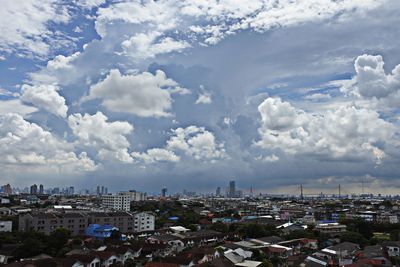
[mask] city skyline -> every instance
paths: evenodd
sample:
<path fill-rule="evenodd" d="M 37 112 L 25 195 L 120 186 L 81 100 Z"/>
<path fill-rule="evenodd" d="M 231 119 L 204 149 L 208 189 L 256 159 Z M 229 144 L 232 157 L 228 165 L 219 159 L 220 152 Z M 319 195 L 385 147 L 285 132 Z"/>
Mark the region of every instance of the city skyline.
<path fill-rule="evenodd" d="M 167 194 L 184 190 L 215 193 L 218 186 L 223 195 L 231 179 L 244 194 L 299 192 L 300 184 L 310 193 L 335 192 L 340 184 L 345 193 L 399 194 L 400 139 L 399 108 L 400 103 L 399 0 L 293 1 L 239 1 L 233 0 L 204 2 L 168 0 L 154 1 L 124 1 L 101 0 L 91 1 L 31 0 L 19 1 L 5 0 L 0 15 L 0 151 L 0 185 L 11 184 L 14 188 L 35 185 L 52 187 L 102 190 L 96 186 L 106 186 L 110 193 L 132 189 L 160 194 L 163 187 L 168 188 Z M 237 196 L 236 188 L 229 194 Z"/>

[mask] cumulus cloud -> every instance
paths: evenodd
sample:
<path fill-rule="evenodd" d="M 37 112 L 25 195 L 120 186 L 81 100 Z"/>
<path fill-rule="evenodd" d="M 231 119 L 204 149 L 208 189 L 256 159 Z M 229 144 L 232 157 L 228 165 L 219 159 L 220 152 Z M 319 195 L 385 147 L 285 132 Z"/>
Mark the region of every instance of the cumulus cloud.
<path fill-rule="evenodd" d="M 180 52 L 186 48 L 190 47 L 189 43 L 183 40 L 176 40 L 170 37 L 162 37 L 162 33 L 158 32 L 152 32 L 148 33 L 139 33 L 122 42 L 122 47 L 125 55 L 131 56 L 135 60 L 143 60 L 149 58 L 154 58 L 156 55 L 174 52 Z"/>
<path fill-rule="evenodd" d="M 376 56 L 364 54 L 365 55 L 358 56 L 354 64 L 356 75 L 349 81 L 344 82 L 340 90 L 349 95 L 354 95 L 360 98 L 374 101 L 378 105 L 388 105 L 396 108 L 400 102 L 400 65 L 397 65 L 390 73 L 386 74 L 384 67 L 384 61 L 381 55 L 376 55 Z"/>
<path fill-rule="evenodd" d="M 172 136 L 168 139 L 164 148 L 152 148 L 143 153 L 137 152 L 133 152 L 132 155 L 135 159 L 144 161 L 146 163 L 152 163 L 160 161 L 179 162 L 180 158 L 179 154 L 183 154 L 196 160 L 208 161 L 213 162 L 219 159 L 226 158 L 226 154 L 224 144 L 217 142 L 213 133 L 208 131 L 203 127 L 190 126 L 186 128 L 179 128 L 171 130 Z"/>
<path fill-rule="evenodd" d="M 59 88 L 55 85 L 28 85 L 24 84 L 21 89 L 21 100 L 26 103 L 30 103 L 37 107 L 47 111 L 63 118 L 67 116 L 68 107 L 65 103 L 65 99 L 58 92 Z"/>
<path fill-rule="evenodd" d="M 0 32 L 2 33 L 0 37 L 0 50 L 10 54 L 13 53 L 18 56 L 31 56 L 44 57 L 55 47 L 62 45 L 63 41 L 57 39 L 58 33 L 48 26 L 52 23 L 60 24 L 69 22 L 70 18 L 67 5 L 63 4 L 57 0 L 44 0 L 39 2 L 34 0 L 3 0 L 0 12 Z"/>
<path fill-rule="evenodd" d="M 195 104 L 211 104 L 212 102 L 212 94 L 204 90 L 204 86 L 200 86 L 201 92 L 200 92 L 196 101 Z"/>
<path fill-rule="evenodd" d="M 158 148 L 154 148 L 146 151 L 145 153 L 133 152 L 131 154 L 134 159 L 143 161 L 148 164 L 148 163 L 163 162 L 163 161 L 170 162 L 176 162 L 180 161 L 180 157 L 176 155 L 173 151 L 170 151 L 166 149 Z"/>
<path fill-rule="evenodd" d="M 280 98 L 268 98 L 258 106 L 258 110 L 262 117 L 262 123 L 264 127 L 273 130 L 284 130 L 293 128 L 302 125 L 308 118 L 304 111 L 300 110 L 297 110 L 287 102 L 283 102 Z"/>
<path fill-rule="evenodd" d="M 116 69 L 110 71 L 106 78 L 90 88 L 89 96 L 83 100 L 102 98 L 102 105 L 111 111 L 134 114 L 143 117 L 166 117 L 171 116 L 170 110 L 172 105 L 172 94 L 176 93 L 181 94 L 187 94 L 188 90 L 179 86 L 174 80 L 167 78 L 164 72 L 159 70 L 154 74 L 147 72 L 137 74 L 123 75 Z"/>
<path fill-rule="evenodd" d="M 209 93 L 200 93 L 198 96 L 197 101 L 196 99 L 195 104 L 211 104 L 212 102 L 211 94 Z"/>
<path fill-rule="evenodd" d="M 128 135 L 132 133 L 133 127 L 130 123 L 121 121 L 109 122 L 107 117 L 102 112 L 98 112 L 94 115 L 86 114 L 83 115 L 79 114 L 73 114 L 68 117 L 68 123 L 74 135 L 78 138 L 80 143 L 85 146 L 92 147 L 98 150 L 98 155 L 100 159 L 104 159 L 117 160 L 123 162 L 132 162 L 132 159 L 128 152 L 130 144 L 126 137 Z"/>
<path fill-rule="evenodd" d="M 2 156 L 0 160 L 0 164 L 5 165 L 25 165 L 40 166 L 46 169 L 69 171 L 77 172 L 84 171 L 92 171 L 97 168 L 96 164 L 89 158 L 85 152 L 78 155 L 75 154 L 73 145 L 59 139 L 43 129 L 38 125 L 24 120 L 22 116 L 17 114 L 9 113 L 4 115 L 0 115 L 0 149 Z"/>
<path fill-rule="evenodd" d="M 213 133 L 208 131 L 203 127 L 191 126 L 185 128 L 179 128 L 172 130 L 173 135 L 171 137 L 167 142 L 166 149 L 174 151 L 179 151 L 198 160 L 211 160 L 220 159 L 226 157 L 226 154 L 223 143 L 217 143 L 215 137 Z"/>
<path fill-rule="evenodd" d="M 78 60 L 81 55 L 80 51 L 68 56 L 60 55 L 55 56 L 55 57 L 47 62 L 46 66 L 37 71 L 38 72 L 28 73 L 32 84 L 55 84 L 62 85 L 67 84 L 77 76 L 82 75 L 82 70 L 77 68 L 74 64 Z"/>
<path fill-rule="evenodd" d="M 385 144 L 394 145 L 397 143 L 392 143 L 397 129 L 390 123 L 380 118 L 376 111 L 350 106 L 343 106 L 333 110 L 328 110 L 323 114 L 317 114 L 307 113 L 294 107 L 289 102 L 284 102 L 278 98 L 267 98 L 258 108 L 261 118 L 261 126 L 258 131 L 262 139 L 257 142 L 257 145 L 266 148 L 277 148 L 287 153 L 292 154 L 314 155 L 321 159 L 357 159 L 374 158 L 378 164 L 385 156 Z"/>

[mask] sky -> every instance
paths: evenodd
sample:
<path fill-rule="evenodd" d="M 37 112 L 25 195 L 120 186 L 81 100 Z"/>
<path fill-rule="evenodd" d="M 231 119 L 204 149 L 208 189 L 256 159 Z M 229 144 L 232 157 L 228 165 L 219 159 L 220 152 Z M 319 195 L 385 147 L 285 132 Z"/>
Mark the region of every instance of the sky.
<path fill-rule="evenodd" d="M 218 186 L 225 188 L 232 179 L 246 194 L 252 186 L 254 193 L 296 193 L 301 183 L 307 193 L 332 192 L 341 184 L 343 193 L 361 193 L 363 183 L 365 192 L 388 194 L 398 194 L 400 187 L 400 134 L 399 116 L 400 98 L 400 2 L 395 0 L 69 0 L 3 0 L 0 17 L 0 183 L 21 187 L 42 183 L 47 187 L 73 185 L 77 188 L 93 188 L 98 185 L 105 185 L 112 191 L 134 189 L 157 193 L 164 186 L 171 192 L 186 190 L 212 193 Z"/>

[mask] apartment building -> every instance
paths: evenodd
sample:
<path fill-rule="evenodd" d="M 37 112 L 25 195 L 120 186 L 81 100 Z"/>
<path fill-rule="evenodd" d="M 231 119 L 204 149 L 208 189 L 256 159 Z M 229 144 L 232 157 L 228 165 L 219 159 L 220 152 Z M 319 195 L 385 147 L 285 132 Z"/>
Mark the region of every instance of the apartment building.
<path fill-rule="evenodd" d="M 141 212 L 139 213 L 135 213 L 134 216 L 134 232 L 152 231 L 153 230 L 155 229 L 155 217 L 154 215 L 150 213 Z"/>
<path fill-rule="evenodd" d="M 48 235 L 57 228 L 64 228 L 70 230 L 73 235 L 83 235 L 89 224 L 109 225 L 118 228 L 123 233 L 129 233 L 145 231 L 150 231 L 155 229 L 155 217 L 153 214 L 144 212 L 136 213 L 132 213 L 121 211 L 117 212 L 88 212 L 54 213 L 45 213 L 41 212 L 37 213 L 27 213 L 19 216 L 19 225 L 18 230 L 24 232 L 34 230 Z"/>
<path fill-rule="evenodd" d="M 120 193 L 116 195 L 104 195 L 101 197 L 103 206 L 104 206 L 110 209 L 117 210 L 130 211 L 131 196 L 128 194 Z"/>
<path fill-rule="evenodd" d="M 56 229 L 59 228 L 63 228 L 67 229 L 71 231 L 72 235 L 77 235 L 84 234 L 86 228 L 88 224 L 88 217 L 81 213 L 75 212 L 77 213 L 29 213 L 23 214 L 19 216 L 19 225 L 18 230 L 24 232 L 32 230 L 48 235 Z"/>

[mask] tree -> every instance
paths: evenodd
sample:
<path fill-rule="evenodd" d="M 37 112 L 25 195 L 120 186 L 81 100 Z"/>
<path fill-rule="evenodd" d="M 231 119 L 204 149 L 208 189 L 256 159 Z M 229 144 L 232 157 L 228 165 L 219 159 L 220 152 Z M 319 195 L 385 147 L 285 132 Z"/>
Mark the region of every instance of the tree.
<path fill-rule="evenodd" d="M 257 238 L 262 237 L 266 235 L 266 233 L 262 225 L 256 224 L 248 224 L 243 227 L 242 231 L 248 239 L 249 238 Z"/>
<path fill-rule="evenodd" d="M 212 230 L 218 231 L 223 233 L 227 233 L 229 229 L 227 225 L 221 222 L 217 222 L 213 224 L 210 227 L 211 231 Z"/>
<path fill-rule="evenodd" d="M 24 240 L 23 244 L 19 247 L 17 249 L 14 253 L 15 258 L 18 259 L 32 257 L 42 253 L 46 253 L 46 245 L 39 239 L 29 238 L 25 240 Z"/>
<path fill-rule="evenodd" d="M 265 258 L 262 262 L 262 266 L 265 267 L 274 267 L 274 266 L 270 260 L 266 259 Z"/>
<path fill-rule="evenodd" d="M 68 230 L 64 228 L 57 228 L 57 229 L 50 233 L 49 237 L 47 239 L 47 244 L 48 250 L 52 256 L 61 256 L 60 253 L 61 249 L 66 245 L 68 241 L 71 237 L 71 232 Z"/>
<path fill-rule="evenodd" d="M 314 239 L 315 237 L 314 233 L 310 231 L 302 230 L 294 230 L 285 235 L 286 240 L 298 239 L 301 238 L 309 238 Z"/>
<path fill-rule="evenodd" d="M 136 267 L 136 264 L 135 264 L 133 259 L 127 259 L 124 264 L 125 267 Z"/>
<path fill-rule="evenodd" d="M 343 233 L 341 237 L 341 241 L 344 242 L 352 242 L 358 244 L 363 247 L 369 243 L 367 239 L 362 235 L 360 233 L 356 232 L 346 231 L 348 232 Z"/>
<path fill-rule="evenodd" d="M 114 230 L 111 232 L 110 239 L 115 240 L 120 240 L 121 238 L 121 232 L 118 230 Z"/>
<path fill-rule="evenodd" d="M 400 237 L 400 230 L 396 229 L 398 230 L 392 230 L 390 233 L 390 240 L 395 241 L 399 241 Z"/>

